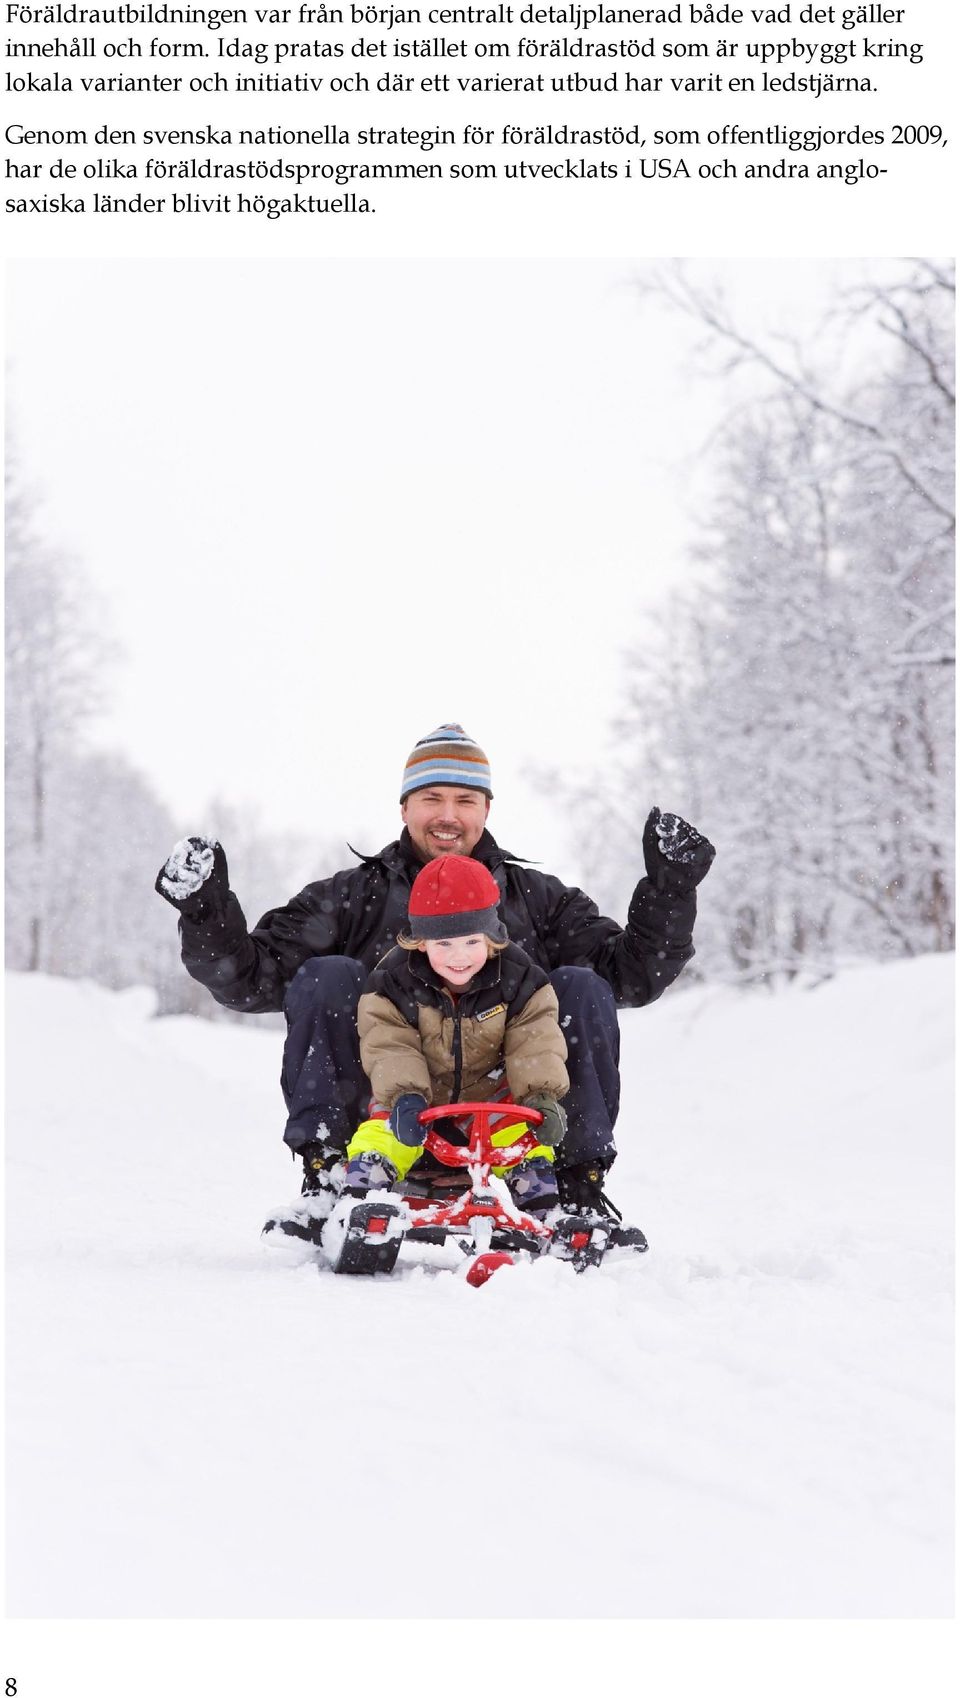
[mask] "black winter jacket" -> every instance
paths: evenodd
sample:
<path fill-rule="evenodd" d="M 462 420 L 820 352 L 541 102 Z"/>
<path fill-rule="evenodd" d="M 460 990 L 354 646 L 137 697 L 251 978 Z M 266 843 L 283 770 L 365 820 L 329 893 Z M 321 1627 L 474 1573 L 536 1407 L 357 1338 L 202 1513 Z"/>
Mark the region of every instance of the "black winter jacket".
<path fill-rule="evenodd" d="M 303 963 L 314 956 L 343 955 L 357 959 L 371 971 L 406 928 L 409 890 L 422 864 L 406 830 L 376 856 L 360 856 L 360 865 L 309 885 L 283 907 L 269 911 L 250 933 L 238 900 L 231 891 L 223 908 L 199 923 L 180 919 L 182 959 L 189 973 L 224 1006 L 244 1013 L 281 1010 L 287 986 Z M 625 929 L 600 914 L 595 904 L 581 891 L 520 862 L 484 831 L 473 853 L 494 875 L 502 894 L 499 910 L 510 938 L 547 972 L 564 965 L 589 966 L 610 984 L 620 1006 L 642 1006 L 658 998 L 693 956 L 692 931 L 696 913 L 695 893 L 680 898 L 656 891 L 647 878 L 641 879 L 632 897 Z"/>

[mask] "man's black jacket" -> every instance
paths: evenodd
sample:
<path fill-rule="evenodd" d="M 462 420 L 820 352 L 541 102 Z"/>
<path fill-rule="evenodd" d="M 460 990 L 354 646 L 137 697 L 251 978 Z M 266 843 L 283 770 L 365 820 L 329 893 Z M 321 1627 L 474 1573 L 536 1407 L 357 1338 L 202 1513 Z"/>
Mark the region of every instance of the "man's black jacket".
<path fill-rule="evenodd" d="M 361 865 L 308 885 L 285 906 L 269 911 L 250 934 L 237 898 L 230 891 L 224 906 L 197 923 L 184 916 L 180 921 L 182 958 L 188 972 L 224 1006 L 247 1013 L 281 1010 L 287 985 L 305 961 L 314 956 L 346 955 L 372 970 L 406 928 L 409 890 L 421 864 L 406 828 L 399 839 L 374 856 L 360 857 Z M 680 898 L 656 891 L 644 877 L 632 897 L 625 929 L 602 915 L 582 891 L 517 861 L 485 831 L 473 853 L 494 874 L 502 894 L 499 911 L 511 939 L 547 972 L 564 965 L 589 966 L 612 986 L 618 1005 L 639 1007 L 657 998 L 674 980 L 694 953 L 691 937 L 696 911 L 695 893 Z"/>

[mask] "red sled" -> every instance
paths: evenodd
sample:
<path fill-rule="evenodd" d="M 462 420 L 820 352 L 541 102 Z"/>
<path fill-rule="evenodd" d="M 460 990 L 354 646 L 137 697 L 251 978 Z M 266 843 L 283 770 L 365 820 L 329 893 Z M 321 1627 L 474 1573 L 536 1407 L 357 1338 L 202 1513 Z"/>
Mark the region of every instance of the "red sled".
<path fill-rule="evenodd" d="M 491 1121 L 519 1120 L 538 1127 L 544 1116 L 534 1109 L 501 1100 L 479 1103 L 458 1103 L 423 1110 L 418 1119 L 428 1127 L 423 1147 L 444 1167 L 468 1169 L 469 1187 L 450 1202 L 432 1201 L 416 1196 L 379 1192 L 369 1199 L 358 1199 L 335 1223 L 331 1244 L 330 1223 L 323 1243 L 337 1273 L 356 1274 L 390 1273 L 404 1243 L 456 1244 L 463 1254 L 465 1278 L 473 1286 L 484 1284 L 499 1267 L 512 1264 L 517 1254 L 537 1256 L 548 1251 L 572 1263 L 578 1271 L 600 1263 L 610 1237 L 609 1227 L 601 1221 L 565 1214 L 549 1224 L 519 1210 L 491 1169 L 516 1167 L 538 1144 L 534 1133 L 526 1129 L 507 1148 L 491 1144 Z M 430 1128 L 432 1120 L 469 1119 L 466 1145 L 452 1144 Z"/>

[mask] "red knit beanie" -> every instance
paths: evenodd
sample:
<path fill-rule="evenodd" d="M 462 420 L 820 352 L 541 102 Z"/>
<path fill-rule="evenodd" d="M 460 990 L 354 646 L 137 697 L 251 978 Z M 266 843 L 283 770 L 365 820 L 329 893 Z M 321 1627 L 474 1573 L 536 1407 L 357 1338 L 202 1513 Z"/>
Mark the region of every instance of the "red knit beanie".
<path fill-rule="evenodd" d="M 507 933 L 497 911 L 501 895 L 496 881 L 484 865 L 469 856 L 446 854 L 432 860 L 419 872 L 412 886 L 408 908 L 411 936 L 416 939 L 433 939 L 483 934 L 500 943 L 507 942 Z"/>

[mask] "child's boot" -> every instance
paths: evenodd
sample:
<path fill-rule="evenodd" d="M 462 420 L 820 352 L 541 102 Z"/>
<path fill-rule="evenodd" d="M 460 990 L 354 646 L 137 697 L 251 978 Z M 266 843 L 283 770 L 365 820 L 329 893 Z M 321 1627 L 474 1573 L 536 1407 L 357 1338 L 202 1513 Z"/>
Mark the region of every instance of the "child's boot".
<path fill-rule="evenodd" d="M 343 1185 L 344 1193 L 357 1197 L 365 1196 L 369 1190 L 390 1189 L 398 1179 L 402 1180 L 421 1154 L 422 1143 L 406 1143 L 393 1134 L 390 1121 L 382 1117 L 382 1113 L 375 1112 L 360 1125 L 348 1144 L 346 1154 L 346 1170 Z M 424 1098 L 417 1097 L 415 1102 L 423 1104 Z"/>
<path fill-rule="evenodd" d="M 553 1162 L 548 1157 L 535 1155 L 520 1163 L 505 1175 L 514 1204 L 524 1212 L 542 1216 L 559 1204 L 559 1196 Z"/>
<path fill-rule="evenodd" d="M 363 1197 L 372 1189 L 388 1189 L 394 1185 L 398 1176 L 397 1168 L 385 1155 L 375 1150 L 366 1150 L 352 1155 L 347 1162 L 343 1184 L 343 1192 L 354 1197 Z"/>

